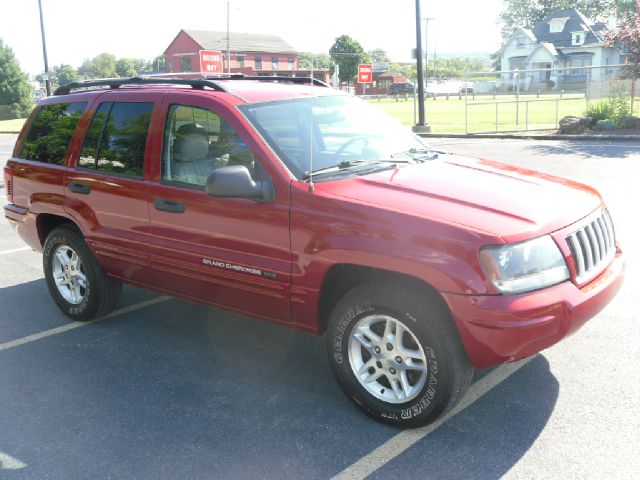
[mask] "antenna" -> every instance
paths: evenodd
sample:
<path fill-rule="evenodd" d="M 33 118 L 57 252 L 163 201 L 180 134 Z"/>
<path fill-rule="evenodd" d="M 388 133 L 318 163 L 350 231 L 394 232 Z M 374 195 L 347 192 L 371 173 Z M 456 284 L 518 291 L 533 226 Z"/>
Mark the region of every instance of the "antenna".
<path fill-rule="evenodd" d="M 309 192 L 314 192 L 313 173 L 313 148 L 314 144 L 313 137 L 313 105 L 314 71 L 314 65 L 315 61 L 312 57 L 310 73 L 310 126 L 310 158 L 309 181 Z"/>

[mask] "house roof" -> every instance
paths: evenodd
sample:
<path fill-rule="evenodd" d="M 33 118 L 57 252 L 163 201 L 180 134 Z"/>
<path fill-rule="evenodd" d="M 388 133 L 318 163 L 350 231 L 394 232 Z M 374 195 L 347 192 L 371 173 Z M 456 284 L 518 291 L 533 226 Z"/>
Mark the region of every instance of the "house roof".
<path fill-rule="evenodd" d="M 229 32 L 229 47 L 232 52 L 260 52 L 294 54 L 298 52 L 294 48 L 278 36 L 274 35 L 247 33 Z M 184 29 L 182 30 L 204 48 L 202 49 L 219 50 L 227 50 L 227 32 Z"/>
<path fill-rule="evenodd" d="M 606 26 L 601 22 L 596 24 L 587 18 L 579 11 L 575 8 L 554 11 L 548 17 L 534 25 L 532 30 L 537 42 L 547 42 L 553 44 L 556 48 L 572 47 L 572 32 L 584 31 L 587 32 L 584 45 L 593 44 L 603 44 L 602 36 Z M 566 19 L 562 32 L 550 33 L 549 22 L 555 19 Z"/>
<path fill-rule="evenodd" d="M 551 59 L 556 60 L 562 60 L 566 59 L 565 54 L 555 48 L 554 44 L 547 42 L 540 42 L 534 49 L 527 58 L 527 59 L 531 58 L 535 55 L 538 50 L 542 49 L 546 51 L 550 55 Z"/>

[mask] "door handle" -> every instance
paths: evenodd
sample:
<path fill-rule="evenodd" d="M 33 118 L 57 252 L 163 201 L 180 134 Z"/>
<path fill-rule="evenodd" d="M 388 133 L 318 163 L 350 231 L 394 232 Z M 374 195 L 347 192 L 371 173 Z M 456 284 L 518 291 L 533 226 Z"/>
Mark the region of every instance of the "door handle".
<path fill-rule="evenodd" d="M 89 186 L 85 184 L 76 182 L 72 182 L 68 184 L 68 189 L 72 192 L 82 194 L 89 194 L 91 190 Z"/>
<path fill-rule="evenodd" d="M 178 202 L 162 199 L 156 199 L 154 202 L 154 207 L 158 210 L 165 211 L 173 213 L 184 213 L 185 209 L 184 205 Z"/>

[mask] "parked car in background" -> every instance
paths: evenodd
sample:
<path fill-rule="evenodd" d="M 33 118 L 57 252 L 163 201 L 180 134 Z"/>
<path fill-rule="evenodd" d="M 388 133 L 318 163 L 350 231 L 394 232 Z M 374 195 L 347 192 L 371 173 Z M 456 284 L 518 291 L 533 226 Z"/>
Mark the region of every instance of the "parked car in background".
<path fill-rule="evenodd" d="M 389 88 L 389 95 L 414 95 L 415 86 L 413 83 L 407 82 L 405 83 L 396 83 L 392 84 Z"/>

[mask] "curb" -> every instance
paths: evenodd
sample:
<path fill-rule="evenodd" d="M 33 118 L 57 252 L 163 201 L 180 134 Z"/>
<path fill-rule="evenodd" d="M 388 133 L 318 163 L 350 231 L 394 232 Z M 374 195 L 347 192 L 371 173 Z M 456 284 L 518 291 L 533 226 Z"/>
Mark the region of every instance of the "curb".
<path fill-rule="evenodd" d="M 640 141 L 640 135 L 579 135 L 557 134 L 546 135 L 494 134 L 450 134 L 424 133 L 420 133 L 419 136 L 423 138 L 451 138 L 484 139 L 505 139 L 528 140 L 563 140 L 586 141 Z"/>
<path fill-rule="evenodd" d="M 0 131 L 0 134 L 18 134 L 21 132 L 19 131 Z"/>

